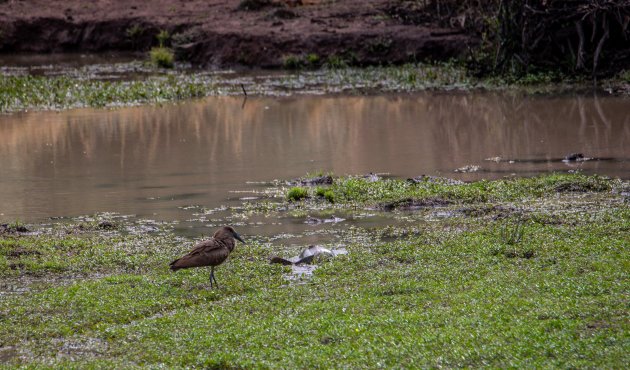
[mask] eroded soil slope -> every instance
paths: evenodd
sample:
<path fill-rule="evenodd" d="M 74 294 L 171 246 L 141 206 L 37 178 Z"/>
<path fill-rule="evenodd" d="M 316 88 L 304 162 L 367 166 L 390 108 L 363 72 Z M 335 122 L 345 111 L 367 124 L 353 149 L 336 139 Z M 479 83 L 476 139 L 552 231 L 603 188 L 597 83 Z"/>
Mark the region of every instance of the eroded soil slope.
<path fill-rule="evenodd" d="M 239 65 L 257 67 L 282 67 L 288 59 L 307 60 L 306 55 L 312 54 L 310 61 L 320 63 L 331 60 L 360 65 L 387 63 L 401 63 L 425 60 L 441 60 L 465 53 L 468 45 L 476 43 L 475 38 L 456 29 L 445 29 L 434 25 L 428 17 L 410 12 L 408 3 L 389 0 L 358 0 L 336 1 L 307 0 L 297 1 L 192 0 L 186 1 L 118 1 L 108 0 L 90 1 L 0 0 L 0 52 L 45 52 L 133 50 L 144 51 L 157 44 L 156 36 L 160 30 L 167 30 L 171 36 L 170 42 L 179 58 L 197 65 L 219 67 Z"/>

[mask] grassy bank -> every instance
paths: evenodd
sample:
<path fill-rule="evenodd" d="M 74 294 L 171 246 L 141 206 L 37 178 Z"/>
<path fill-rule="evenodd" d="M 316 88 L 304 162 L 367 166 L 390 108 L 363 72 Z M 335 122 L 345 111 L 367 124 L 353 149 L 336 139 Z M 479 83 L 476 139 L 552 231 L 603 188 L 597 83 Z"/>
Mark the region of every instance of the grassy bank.
<path fill-rule="evenodd" d="M 21 232 L 15 227 L 5 228 L 0 236 L 0 361 L 10 366 L 75 366 L 260 367 L 267 368 L 324 367 L 623 367 L 628 361 L 628 285 L 630 233 L 630 210 L 626 193 L 630 183 L 580 175 L 555 175 L 526 179 L 453 184 L 435 178 L 413 183 L 402 180 L 371 180 L 353 177 L 336 178 L 332 185 L 323 186 L 335 200 L 318 195 L 318 187 L 305 187 L 309 197 L 298 201 L 286 199 L 287 186 L 272 186 L 275 205 L 253 202 L 233 212 L 265 212 L 270 219 L 330 209 L 358 214 L 368 209 L 407 223 L 374 227 L 350 226 L 341 230 L 348 252 L 320 265 L 312 277 L 299 281 L 285 278 L 292 273 L 289 267 L 268 264 L 268 257 L 279 252 L 279 241 L 247 234 L 248 246 L 240 245 L 216 274 L 222 288 L 209 290 L 208 270 L 169 273 L 168 262 L 194 242 L 175 236 L 168 225 L 151 232 L 135 232 L 130 220 L 78 222 L 52 225 L 25 225 L 38 233 Z"/>
<path fill-rule="evenodd" d="M 209 96 L 226 95 L 243 95 L 243 89 L 250 95 L 266 95 L 279 96 L 304 93 L 336 93 L 340 92 L 355 93 L 374 91 L 419 91 L 431 88 L 472 88 L 471 83 L 464 70 L 449 64 L 439 65 L 412 65 L 397 67 L 369 68 L 362 69 L 340 68 L 280 73 L 244 75 L 234 73 L 220 74 L 172 72 L 157 73 L 130 80 L 128 76 L 106 81 L 92 78 L 79 72 L 67 72 L 67 76 L 0 76 L 0 112 L 10 112 L 28 110 L 64 109 L 82 107 L 107 107 L 127 105 L 151 104 Z"/>
<path fill-rule="evenodd" d="M 7 112 L 30 110 L 54 110 L 85 107 L 106 107 L 158 103 L 200 97 L 217 94 L 217 87 L 211 78 L 188 75 L 166 75 L 161 77 L 149 77 L 139 80 L 119 80 L 107 81 L 76 77 L 64 76 L 47 77 L 43 76 L 6 76 L 0 77 L 0 111 Z"/>
<path fill-rule="evenodd" d="M 103 76 L 99 77 L 93 69 L 65 71 L 63 76 L 45 76 L 11 75 L 0 76 L 0 112 L 5 113 L 29 110 L 55 110 L 85 107 L 114 107 L 130 105 L 152 104 L 210 96 L 227 95 L 243 95 L 243 89 L 250 95 L 281 96 L 300 94 L 342 93 L 355 94 L 378 92 L 409 92 L 431 90 L 513 89 L 533 93 L 549 93 L 594 88 L 590 81 L 546 74 L 528 75 L 524 78 L 516 80 L 494 77 L 480 79 L 470 75 L 464 67 L 451 63 L 438 64 L 420 64 L 384 67 L 350 68 L 325 68 L 317 70 L 247 74 L 230 73 L 218 74 L 184 71 L 175 72 L 155 71 L 149 75 L 146 70 L 135 78 L 130 78 L 129 72 L 105 79 L 112 71 L 121 70 L 125 71 L 132 70 L 136 65 L 113 67 L 104 67 Z M 627 93 L 628 72 L 614 79 L 601 82 L 599 87 L 619 94 Z"/>

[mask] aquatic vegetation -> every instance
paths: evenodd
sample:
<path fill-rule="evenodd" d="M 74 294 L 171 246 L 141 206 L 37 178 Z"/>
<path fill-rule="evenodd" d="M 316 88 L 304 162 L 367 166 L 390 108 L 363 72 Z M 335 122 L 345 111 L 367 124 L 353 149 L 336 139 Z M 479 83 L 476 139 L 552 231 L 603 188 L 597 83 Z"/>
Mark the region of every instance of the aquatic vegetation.
<path fill-rule="evenodd" d="M 110 81 L 79 79 L 69 77 L 5 76 L 0 76 L 0 111 L 5 112 L 33 109 L 59 109 L 91 106 L 98 107 L 125 105 L 145 103 L 157 103 L 175 100 L 200 97 L 217 93 L 218 88 L 211 77 L 204 77 L 167 75 L 162 77 L 151 77 L 143 80 L 121 81 Z"/>
<path fill-rule="evenodd" d="M 298 201 L 308 197 L 308 191 L 306 188 L 298 187 L 293 187 L 288 191 L 287 195 L 287 199 L 290 201 Z"/>
<path fill-rule="evenodd" d="M 324 187 L 317 187 L 315 190 L 315 195 L 319 197 L 323 197 L 328 189 Z"/>
<path fill-rule="evenodd" d="M 91 106 L 100 107 L 158 103 L 206 96 L 229 95 L 243 95 L 241 84 L 247 84 L 247 95 L 284 96 L 294 94 L 397 92 L 423 91 L 430 89 L 459 90 L 484 89 L 525 89 L 519 82 L 496 78 L 479 79 L 469 75 L 464 68 L 454 63 L 428 64 L 411 64 L 399 66 L 357 68 L 340 67 L 269 75 L 265 74 L 244 77 L 234 73 L 217 73 L 157 70 L 138 63 L 130 63 L 117 66 L 102 66 L 95 69 L 90 68 L 63 70 L 63 76 L 30 76 L 26 70 L 17 69 L 11 73 L 0 76 L 0 112 L 11 112 L 35 109 L 62 109 Z M 568 84 L 542 84 L 527 85 L 525 93 L 550 92 L 566 89 Z M 601 84 L 611 91 L 625 91 L 625 85 L 608 80 Z M 294 55 L 286 57 L 289 64 L 303 67 L 306 61 Z M 576 87 L 585 86 L 585 81 L 575 81 Z M 170 55 L 165 58 L 166 64 L 173 63 Z"/>
<path fill-rule="evenodd" d="M 438 198 L 449 200 L 465 202 L 496 201 L 510 201 L 553 194 L 565 191 L 590 191 L 599 192 L 611 190 L 615 181 L 599 176 L 588 176 L 576 174 L 554 174 L 522 179 L 512 179 L 492 181 L 480 181 L 471 183 L 451 184 L 447 182 L 434 181 L 430 179 L 420 182 L 415 182 L 399 179 L 387 179 L 375 181 L 362 177 L 344 177 L 336 179 L 330 190 L 334 193 L 336 200 L 348 202 L 356 202 L 374 205 L 389 201 L 403 200 L 411 198 L 418 199 Z"/>
<path fill-rule="evenodd" d="M 335 202 L 335 195 L 334 191 L 328 188 L 321 187 L 317 187 L 315 190 L 315 194 L 317 197 L 321 197 L 328 201 L 328 202 L 333 203 Z"/>
<path fill-rule="evenodd" d="M 335 195 L 333 191 L 331 190 L 326 190 L 323 195 L 326 200 L 331 203 L 334 203 L 335 201 Z"/>

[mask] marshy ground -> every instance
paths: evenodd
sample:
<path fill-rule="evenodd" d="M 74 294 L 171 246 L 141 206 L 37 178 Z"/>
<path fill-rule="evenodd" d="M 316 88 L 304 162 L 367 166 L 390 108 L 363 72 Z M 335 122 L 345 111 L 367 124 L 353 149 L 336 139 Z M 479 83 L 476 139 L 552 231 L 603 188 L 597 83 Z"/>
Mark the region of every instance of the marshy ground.
<path fill-rule="evenodd" d="M 58 110 L 87 107 L 116 107 L 160 103 L 212 96 L 266 96 L 277 97 L 307 95 L 330 95 L 335 94 L 360 95 L 380 93 L 408 93 L 426 91 L 466 91 L 484 92 L 488 90 L 518 92 L 531 95 L 554 94 L 598 93 L 604 95 L 627 96 L 630 84 L 630 73 L 623 71 L 610 78 L 596 81 L 549 72 L 532 74 L 520 79 L 503 76 L 476 77 L 461 64 L 456 62 L 407 64 L 403 65 L 353 68 L 345 64 L 310 67 L 306 64 L 295 70 L 213 71 L 194 69 L 184 63 L 173 70 L 156 68 L 146 61 L 142 55 L 124 54 L 96 57 L 92 55 L 59 55 L 59 65 L 33 64 L 38 59 L 25 57 L 26 61 L 10 59 L 0 69 L 0 112 L 5 113 L 38 110 Z M 85 58 L 86 65 L 80 65 Z"/>
<path fill-rule="evenodd" d="M 248 245 L 239 246 L 220 269 L 221 289 L 209 289 L 208 271 L 201 269 L 174 274 L 168 270 L 168 262 L 196 242 L 173 232 L 176 225 L 107 214 L 36 225 L 11 224 L 0 228 L 0 361 L 8 366 L 203 367 L 329 367 L 333 358 L 335 367 L 623 367 L 628 361 L 628 284 L 630 233 L 630 182 L 569 173 L 520 179 L 459 183 L 428 177 L 416 181 L 368 177 L 336 177 L 332 184 L 308 186 L 280 181 L 268 184 L 266 200 L 248 200 L 228 210 L 231 223 L 272 222 L 289 218 L 309 222 L 309 218 L 324 220 L 338 214 L 337 222 L 314 223 L 311 233 L 334 236 L 327 248 L 343 247 L 349 252 L 320 264 L 310 276 L 295 277 L 290 267 L 269 264 L 270 255 L 292 255 L 300 252 L 284 243 L 293 235 L 244 235 Z M 286 196 L 296 186 L 303 187 L 306 197 L 296 200 Z M 346 222 L 352 219 L 380 219 L 373 224 Z"/>

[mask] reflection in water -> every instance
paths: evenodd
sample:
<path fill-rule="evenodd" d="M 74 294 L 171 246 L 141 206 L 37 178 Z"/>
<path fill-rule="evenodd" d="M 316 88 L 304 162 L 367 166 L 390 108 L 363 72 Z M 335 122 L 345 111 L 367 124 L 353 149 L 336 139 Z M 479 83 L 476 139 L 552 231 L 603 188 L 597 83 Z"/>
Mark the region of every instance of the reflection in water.
<path fill-rule="evenodd" d="M 168 219 L 182 218 L 182 211 L 176 207 L 191 204 L 213 207 L 228 203 L 231 190 L 252 189 L 246 182 L 293 178 L 318 169 L 339 174 L 360 174 L 372 171 L 407 177 L 423 174 L 438 174 L 471 180 L 478 178 L 496 178 L 514 173 L 527 175 L 554 170 L 566 171 L 571 168 L 556 159 L 574 152 L 582 152 L 588 157 L 615 158 L 607 161 L 591 161 L 577 165 L 586 171 L 628 177 L 630 166 L 630 105 L 627 99 L 612 97 L 601 98 L 568 96 L 554 97 L 525 97 L 517 95 L 478 94 L 423 94 L 347 97 L 249 98 L 243 108 L 240 98 L 222 97 L 171 105 L 104 110 L 85 109 L 60 112 L 24 113 L 0 117 L 0 221 L 31 220 L 52 216 L 69 216 L 106 211 Z M 471 174 L 454 174 L 453 169 L 469 164 L 481 165 L 482 172 Z M 533 159 L 515 164 L 487 162 L 485 158 Z"/>

